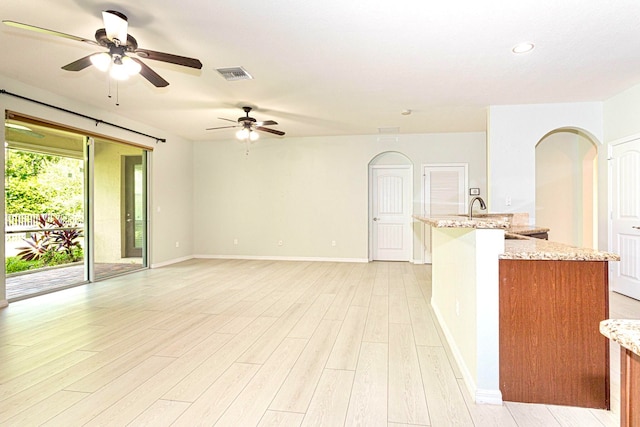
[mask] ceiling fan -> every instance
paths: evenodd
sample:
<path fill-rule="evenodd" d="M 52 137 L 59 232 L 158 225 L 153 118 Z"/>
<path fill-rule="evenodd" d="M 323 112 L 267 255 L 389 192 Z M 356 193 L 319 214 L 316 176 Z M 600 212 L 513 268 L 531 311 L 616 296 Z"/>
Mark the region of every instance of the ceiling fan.
<path fill-rule="evenodd" d="M 245 106 L 242 108 L 246 115 L 235 120 L 218 117 L 221 120 L 237 123 L 234 125 L 209 128 L 205 130 L 212 130 L 242 127 L 236 134 L 236 137 L 241 140 L 250 141 L 256 141 L 259 137 L 255 131 L 259 131 L 266 132 L 280 136 L 285 135 L 285 132 L 265 127 L 266 126 L 277 125 L 278 123 L 272 120 L 258 122 L 255 118 L 248 116 L 253 107 Z"/>
<path fill-rule="evenodd" d="M 95 34 L 95 41 L 72 35 L 31 25 L 8 20 L 2 20 L 6 25 L 78 41 L 107 48 L 109 52 L 103 52 L 92 54 L 65 65 L 62 69 L 70 71 L 79 71 L 93 65 L 102 71 L 108 71 L 115 80 L 124 80 L 131 75 L 140 74 L 152 84 L 157 87 L 167 87 L 169 83 L 140 60 L 131 55 L 135 53 L 138 57 L 175 64 L 182 66 L 198 69 L 202 68 L 201 62 L 197 59 L 139 48 L 136 39 L 127 33 L 128 23 L 127 17 L 119 11 L 107 10 L 102 12 L 104 28 L 98 29 Z"/>

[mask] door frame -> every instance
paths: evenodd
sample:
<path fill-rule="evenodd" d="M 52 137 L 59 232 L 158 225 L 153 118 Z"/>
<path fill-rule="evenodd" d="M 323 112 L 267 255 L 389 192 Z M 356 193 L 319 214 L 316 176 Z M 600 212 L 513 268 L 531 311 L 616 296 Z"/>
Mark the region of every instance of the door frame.
<path fill-rule="evenodd" d="M 123 163 L 123 203 L 124 213 L 122 217 L 124 231 L 123 235 L 122 258 L 127 258 L 134 257 L 141 258 L 143 254 L 144 244 L 144 236 L 143 239 L 143 246 L 139 248 L 135 248 L 135 233 L 136 229 L 135 208 L 135 168 L 137 164 L 144 169 L 144 157 L 141 153 L 140 155 L 122 155 Z M 147 196 L 143 187 L 142 189 L 143 195 L 143 200 Z M 141 210 L 146 211 L 144 200 Z M 129 218 L 130 211 L 133 213 L 133 217 Z M 144 187 L 144 175 L 142 186 Z"/>
<path fill-rule="evenodd" d="M 411 196 L 405 203 L 409 213 L 413 214 L 413 197 L 414 193 L 413 188 L 414 187 L 413 182 L 414 178 L 413 169 L 413 164 L 403 164 L 385 165 L 369 164 L 368 169 L 368 261 L 372 263 L 374 250 L 373 245 L 373 210 L 374 212 L 373 203 L 374 199 L 373 188 L 373 170 L 383 169 L 408 170 L 410 178 L 407 184 L 409 187 L 407 191 Z M 409 242 L 410 250 L 409 262 L 415 263 L 414 256 L 414 234 L 412 230 L 405 230 L 410 236 Z M 408 227 L 412 228 L 409 224 Z"/>
<path fill-rule="evenodd" d="M 607 226 L 607 251 L 621 255 L 615 252 L 613 237 L 613 202 L 614 204 L 613 196 L 614 192 L 613 181 L 614 183 L 612 162 L 614 159 L 613 154 L 614 146 L 616 146 L 636 141 L 640 141 L 640 134 L 634 134 L 609 142 L 607 145 Z M 616 272 L 617 265 L 612 262 L 608 262 L 608 274 L 609 290 L 612 291 L 615 286 L 614 279 Z M 621 292 L 616 291 L 622 295 L 634 298 Z"/>

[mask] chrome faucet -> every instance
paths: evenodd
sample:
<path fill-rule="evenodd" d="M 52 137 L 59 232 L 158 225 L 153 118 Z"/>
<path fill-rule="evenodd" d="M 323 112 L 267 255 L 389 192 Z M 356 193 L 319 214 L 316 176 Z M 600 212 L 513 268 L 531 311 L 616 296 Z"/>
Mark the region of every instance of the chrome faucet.
<path fill-rule="evenodd" d="M 471 200 L 469 208 L 469 219 L 472 219 L 472 215 L 474 203 L 477 201 L 479 201 L 481 210 L 486 210 L 486 205 L 484 201 L 481 197 L 477 196 L 478 197 L 475 197 Z"/>

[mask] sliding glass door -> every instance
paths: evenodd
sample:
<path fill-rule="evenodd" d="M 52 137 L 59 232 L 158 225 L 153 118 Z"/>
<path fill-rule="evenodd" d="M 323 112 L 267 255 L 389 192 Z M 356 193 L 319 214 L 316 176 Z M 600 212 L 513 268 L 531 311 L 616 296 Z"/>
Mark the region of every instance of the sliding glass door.
<path fill-rule="evenodd" d="M 146 150 L 106 140 L 95 138 L 93 142 L 93 154 L 90 158 L 93 162 L 93 248 L 94 279 L 99 279 L 146 267 L 147 215 L 146 168 Z"/>
<path fill-rule="evenodd" d="M 12 301 L 141 269 L 147 267 L 147 169 L 148 153 L 146 149 L 120 142 L 83 134 L 54 124 L 43 123 L 31 118 L 21 120 L 13 116 L 5 120 L 5 263 L 7 298 Z"/>

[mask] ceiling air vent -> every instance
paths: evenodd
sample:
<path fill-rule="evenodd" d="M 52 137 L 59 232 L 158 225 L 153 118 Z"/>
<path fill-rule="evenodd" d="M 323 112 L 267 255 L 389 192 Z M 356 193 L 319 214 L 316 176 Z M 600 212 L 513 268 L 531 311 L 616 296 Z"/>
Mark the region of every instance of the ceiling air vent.
<path fill-rule="evenodd" d="M 242 67 L 230 67 L 228 68 L 217 68 L 216 70 L 228 81 L 245 80 L 254 78 Z"/>

